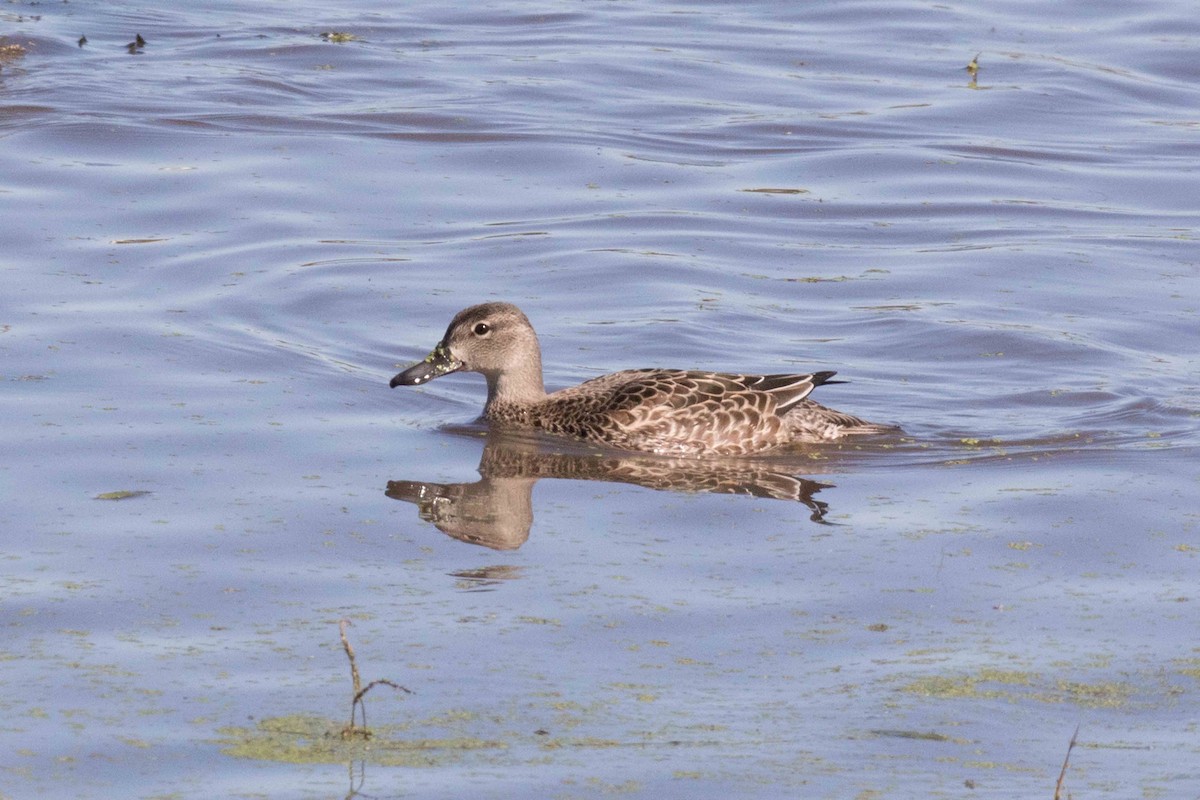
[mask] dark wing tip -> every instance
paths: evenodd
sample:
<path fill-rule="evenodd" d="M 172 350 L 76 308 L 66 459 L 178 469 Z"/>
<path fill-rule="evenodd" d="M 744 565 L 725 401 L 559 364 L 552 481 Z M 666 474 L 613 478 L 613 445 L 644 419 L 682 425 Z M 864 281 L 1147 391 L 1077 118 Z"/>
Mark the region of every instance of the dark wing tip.
<path fill-rule="evenodd" d="M 848 381 L 835 380 L 831 380 L 833 376 L 838 373 L 835 371 L 820 371 L 812 374 L 811 380 L 814 387 L 823 385 L 848 383 Z"/>

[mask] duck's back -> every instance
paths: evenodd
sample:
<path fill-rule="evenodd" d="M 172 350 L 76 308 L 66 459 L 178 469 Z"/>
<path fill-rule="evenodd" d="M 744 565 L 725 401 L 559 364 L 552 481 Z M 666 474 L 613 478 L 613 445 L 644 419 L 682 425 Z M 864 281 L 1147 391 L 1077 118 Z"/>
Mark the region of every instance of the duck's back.
<path fill-rule="evenodd" d="M 628 449 L 675 455 L 742 455 L 777 446 L 791 439 L 781 408 L 780 395 L 753 387 L 767 376 L 743 376 L 695 371 L 650 369 L 624 371 L 605 375 L 551 394 L 532 411 L 528 423 L 553 433 L 575 436 Z M 801 397 L 814 387 L 810 381 L 800 392 Z"/>

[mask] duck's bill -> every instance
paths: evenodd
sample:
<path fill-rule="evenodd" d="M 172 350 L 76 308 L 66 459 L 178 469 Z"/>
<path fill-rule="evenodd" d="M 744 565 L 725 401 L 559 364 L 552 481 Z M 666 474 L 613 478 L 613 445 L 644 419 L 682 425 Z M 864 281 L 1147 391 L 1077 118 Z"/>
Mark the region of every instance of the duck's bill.
<path fill-rule="evenodd" d="M 463 369 L 464 363 L 452 357 L 444 342 L 438 344 L 432 352 L 422 361 L 411 366 L 395 376 L 390 382 L 390 387 L 420 385 L 436 378 Z"/>

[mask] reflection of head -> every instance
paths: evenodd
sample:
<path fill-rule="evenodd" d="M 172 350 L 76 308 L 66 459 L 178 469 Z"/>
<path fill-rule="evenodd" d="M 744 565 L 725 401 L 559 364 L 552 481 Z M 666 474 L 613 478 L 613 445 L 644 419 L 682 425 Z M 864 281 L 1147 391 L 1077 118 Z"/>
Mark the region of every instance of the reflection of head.
<path fill-rule="evenodd" d="M 440 484 L 403 481 L 389 481 L 386 493 L 388 497 L 417 504 L 420 518 L 434 524 L 439 530 L 458 540 L 499 550 L 517 549 L 526 541 L 533 521 L 531 490 L 537 479 L 485 479 L 467 484 Z"/>

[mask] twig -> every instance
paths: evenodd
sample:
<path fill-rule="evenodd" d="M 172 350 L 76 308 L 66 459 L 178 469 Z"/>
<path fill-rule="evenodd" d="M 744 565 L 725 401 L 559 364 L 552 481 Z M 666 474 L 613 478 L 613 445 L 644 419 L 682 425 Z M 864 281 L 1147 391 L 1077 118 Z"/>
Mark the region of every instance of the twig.
<path fill-rule="evenodd" d="M 1077 742 L 1077 738 L 1080 726 L 1078 724 L 1070 740 L 1060 773 L 1057 779 L 1054 796 L 1054 800 L 1061 800 L 1064 780 L 1068 767 L 1071 753 Z"/>
<path fill-rule="evenodd" d="M 377 685 L 385 685 L 397 690 L 403 691 L 407 694 L 413 694 L 412 690 L 386 679 L 379 679 L 373 681 L 356 693 L 353 702 L 358 703 L 362 703 L 362 697 L 371 689 Z"/>
<path fill-rule="evenodd" d="M 350 664 L 353 686 L 356 697 L 360 693 L 361 683 L 360 675 L 357 668 L 354 651 L 348 640 L 346 628 L 351 624 L 349 619 L 343 619 L 339 621 L 339 630 L 342 644 L 348 658 Z"/>
<path fill-rule="evenodd" d="M 365 704 L 363 699 L 367 692 L 377 685 L 385 685 L 408 694 L 414 694 L 411 690 L 387 679 L 381 679 L 370 682 L 364 688 L 361 684 L 361 678 L 357 667 L 355 655 L 346 633 L 346 628 L 352 623 L 347 619 L 341 619 L 339 623 L 339 630 L 343 648 L 349 660 L 354 694 L 352 700 L 350 722 L 341 732 L 342 738 L 349 738 L 353 736 L 360 736 L 364 738 L 370 738 L 370 732 L 367 727 Z M 362 723 L 361 727 L 356 726 L 355 720 L 357 714 L 361 714 Z"/>

